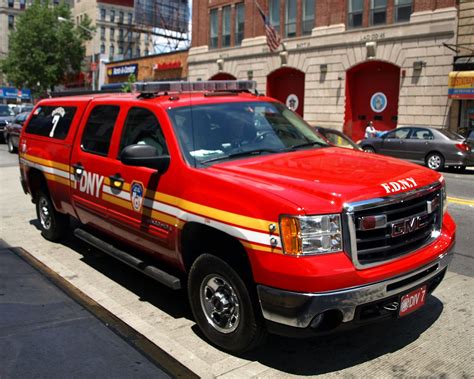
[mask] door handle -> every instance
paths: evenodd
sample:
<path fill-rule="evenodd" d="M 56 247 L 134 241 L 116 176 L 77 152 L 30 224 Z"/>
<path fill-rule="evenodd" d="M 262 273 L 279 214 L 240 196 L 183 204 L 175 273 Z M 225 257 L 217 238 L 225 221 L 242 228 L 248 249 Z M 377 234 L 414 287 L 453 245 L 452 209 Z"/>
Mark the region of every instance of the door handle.
<path fill-rule="evenodd" d="M 118 172 L 117 174 L 109 176 L 110 182 L 111 187 L 114 189 L 121 190 L 123 186 L 124 182 L 124 180 Z"/>
<path fill-rule="evenodd" d="M 84 168 L 82 164 L 79 162 L 77 163 L 72 165 L 73 169 L 74 176 L 79 180 L 82 176 L 84 172 Z"/>

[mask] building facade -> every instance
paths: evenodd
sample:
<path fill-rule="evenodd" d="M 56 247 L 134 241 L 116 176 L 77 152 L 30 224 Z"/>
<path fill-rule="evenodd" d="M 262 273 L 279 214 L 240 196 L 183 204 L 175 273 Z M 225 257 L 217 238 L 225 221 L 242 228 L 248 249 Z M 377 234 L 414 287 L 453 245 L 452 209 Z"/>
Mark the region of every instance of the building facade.
<path fill-rule="evenodd" d="M 106 63 L 113 61 L 118 61 L 146 55 L 153 51 L 153 45 L 150 30 L 136 31 L 138 30 L 135 23 L 134 4 L 134 0 L 76 0 L 71 13 L 76 24 L 80 24 L 83 19 L 87 16 L 93 21 L 91 26 L 95 27 L 95 32 L 92 39 L 86 43 L 86 55 L 89 65 L 87 81 L 92 81 L 92 71 L 96 70 L 96 88 L 100 88 L 106 81 Z"/>
<path fill-rule="evenodd" d="M 376 129 L 387 130 L 400 125 L 430 125 L 436 127 L 448 127 L 450 118 L 450 101 L 448 97 L 448 79 L 455 53 L 444 45 L 456 44 L 458 11 L 456 0 L 259 0 L 259 5 L 283 39 L 284 47 L 273 53 L 266 44 L 265 27 L 254 0 L 235 1 L 223 0 L 194 0 L 192 46 L 189 52 L 189 76 L 191 80 L 218 78 L 255 79 L 260 91 L 276 98 L 293 108 L 312 124 L 336 128 L 345 132 L 357 140 L 361 138 L 368 122 L 372 120 Z"/>
<path fill-rule="evenodd" d="M 457 42 L 455 46 L 450 46 L 456 54 L 453 64 L 453 70 L 450 74 L 449 83 L 449 96 L 451 100 L 451 129 L 465 135 L 471 130 L 474 130 L 474 1 L 470 0 L 461 0 L 459 4 L 459 16 Z"/>
<path fill-rule="evenodd" d="M 163 81 L 186 80 L 188 73 L 188 66 L 187 64 L 188 50 L 146 56 L 111 62 L 106 65 L 106 83 L 103 88 L 107 89 L 116 88 L 120 88 L 124 82 L 126 82 L 130 74 L 135 75 L 137 81 Z"/>

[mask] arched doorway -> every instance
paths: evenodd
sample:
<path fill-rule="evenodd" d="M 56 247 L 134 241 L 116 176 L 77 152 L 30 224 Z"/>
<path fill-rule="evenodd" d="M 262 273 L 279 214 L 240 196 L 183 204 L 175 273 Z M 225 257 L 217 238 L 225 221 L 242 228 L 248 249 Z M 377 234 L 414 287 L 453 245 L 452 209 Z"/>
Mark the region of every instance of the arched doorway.
<path fill-rule="evenodd" d="M 305 80 L 305 76 L 304 72 L 292 68 L 284 67 L 276 70 L 267 76 L 267 95 L 279 100 L 300 115 L 303 116 L 304 110 L 304 100 Z"/>
<path fill-rule="evenodd" d="M 389 130 L 397 127 L 400 77 L 400 68 L 392 64 L 380 61 L 368 61 L 353 67 L 347 71 L 346 88 L 346 99 L 344 132 L 356 141 L 364 138 L 365 129 L 369 121 L 373 122 L 375 129 L 380 130 Z"/>
<path fill-rule="evenodd" d="M 209 80 L 237 80 L 235 79 L 237 78 L 230 74 L 222 72 L 221 72 L 212 76 Z"/>

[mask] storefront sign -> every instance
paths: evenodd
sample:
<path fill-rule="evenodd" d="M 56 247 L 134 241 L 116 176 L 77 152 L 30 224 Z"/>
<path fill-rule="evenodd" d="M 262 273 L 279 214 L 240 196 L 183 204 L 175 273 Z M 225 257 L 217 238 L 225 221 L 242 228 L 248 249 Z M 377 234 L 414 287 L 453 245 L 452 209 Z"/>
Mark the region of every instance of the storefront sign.
<path fill-rule="evenodd" d="M 156 71 L 170 70 L 174 69 L 178 69 L 182 68 L 182 63 L 179 61 L 169 61 L 171 62 L 166 62 L 158 63 L 153 66 L 153 69 Z"/>
<path fill-rule="evenodd" d="M 11 99 L 15 99 L 30 100 L 31 98 L 31 91 L 28 89 L 17 90 L 16 88 L 6 87 L 0 87 L 0 98 Z"/>
<path fill-rule="evenodd" d="M 112 67 L 107 69 L 107 75 L 110 77 L 124 76 L 128 76 L 132 74 L 137 75 L 138 73 L 138 64 L 132 64 L 128 65 L 118 66 Z"/>
<path fill-rule="evenodd" d="M 474 99 L 474 71 L 457 71 L 449 73 L 448 94 L 448 98 L 459 99 Z"/>
<path fill-rule="evenodd" d="M 370 106 L 373 112 L 379 113 L 383 112 L 386 108 L 388 103 L 386 95 L 382 92 L 377 92 L 372 95 L 370 102 Z"/>

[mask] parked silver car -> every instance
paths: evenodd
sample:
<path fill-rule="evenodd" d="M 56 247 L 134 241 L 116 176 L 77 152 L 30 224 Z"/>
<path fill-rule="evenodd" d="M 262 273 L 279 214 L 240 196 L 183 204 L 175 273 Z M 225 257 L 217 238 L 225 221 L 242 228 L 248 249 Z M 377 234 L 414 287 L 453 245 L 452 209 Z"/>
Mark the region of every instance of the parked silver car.
<path fill-rule="evenodd" d="M 468 166 L 474 166 L 474 154 L 471 149 L 471 147 L 461 135 L 452 132 L 448 130 L 414 126 L 412 127 L 401 127 L 386 133 L 381 136 L 362 140 L 359 144 L 364 151 L 382 154 L 404 159 L 423 164 L 432 169 L 438 171 L 448 166 L 454 166 L 464 169 Z"/>

